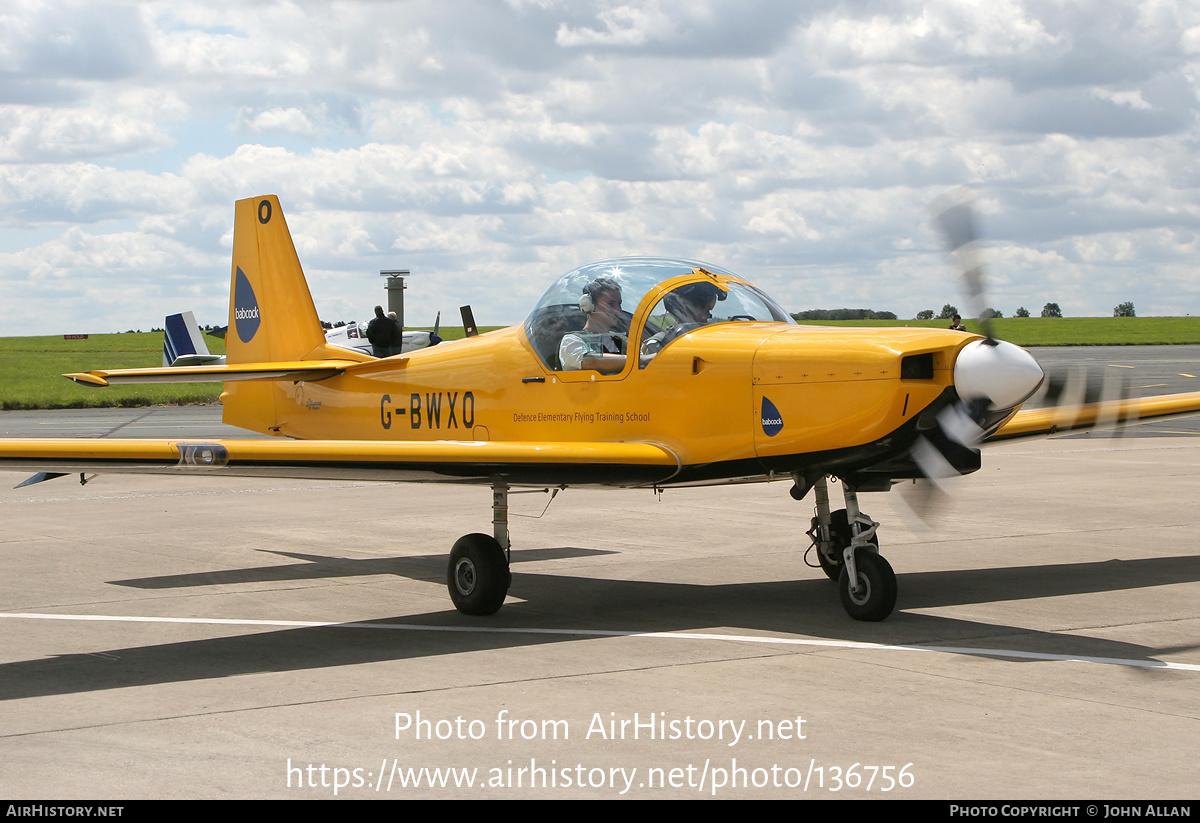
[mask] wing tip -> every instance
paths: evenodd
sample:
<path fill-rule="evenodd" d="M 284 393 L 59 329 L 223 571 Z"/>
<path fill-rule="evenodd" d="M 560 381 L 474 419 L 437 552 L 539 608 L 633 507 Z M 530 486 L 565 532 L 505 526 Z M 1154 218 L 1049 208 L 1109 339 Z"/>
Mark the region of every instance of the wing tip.
<path fill-rule="evenodd" d="M 109 386 L 108 380 L 99 374 L 93 373 L 68 373 L 62 375 L 78 384 L 93 387 L 105 387 Z"/>

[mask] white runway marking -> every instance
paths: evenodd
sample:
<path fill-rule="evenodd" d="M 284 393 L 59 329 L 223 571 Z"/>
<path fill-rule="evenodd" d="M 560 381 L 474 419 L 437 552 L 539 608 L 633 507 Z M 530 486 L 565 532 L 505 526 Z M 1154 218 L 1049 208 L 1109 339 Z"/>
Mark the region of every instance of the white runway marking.
<path fill-rule="evenodd" d="M 1074 662 L 1196 672 L 1200 672 L 1200 664 L 1173 663 L 1155 660 L 1142 660 L 1042 653 L 1016 650 L 944 646 L 916 646 L 761 636 L 674 632 L 654 632 L 496 627 L 439 626 L 393 623 L 345 623 L 306 621 L 153 617 L 30 613 L 0 613 L 1 619 L 61 620 L 112 622 L 161 623 L 258 627 L 308 628 L 328 627 L 333 628 L 462 633 L 611 637 L 639 637 L 749 643 L 774 645 L 899 652 L 920 652 L 1062 662 Z"/>

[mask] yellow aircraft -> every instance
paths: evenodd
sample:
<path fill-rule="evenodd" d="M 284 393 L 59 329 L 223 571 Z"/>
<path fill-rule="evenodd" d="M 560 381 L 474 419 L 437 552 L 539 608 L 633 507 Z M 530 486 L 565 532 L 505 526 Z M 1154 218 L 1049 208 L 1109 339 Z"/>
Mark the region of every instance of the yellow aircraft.
<path fill-rule="evenodd" d="M 895 573 L 878 551 L 877 523 L 858 509 L 857 491 L 885 491 L 898 481 L 969 473 L 979 467 L 978 441 L 993 434 L 1033 434 L 1124 418 L 1200 411 L 1200 393 L 1019 416 L 1016 410 L 1042 383 L 1043 371 L 1027 351 L 992 338 L 946 330 L 801 327 L 758 287 L 719 267 L 681 260 L 643 257 L 590 262 L 552 283 L 523 325 L 381 359 L 327 344 L 278 200 L 264 195 L 236 203 L 227 361 L 222 365 L 88 372 L 66 376 L 94 387 L 129 382 L 221 381 L 224 423 L 263 433 L 270 438 L 213 442 L 86 439 L 1 440 L 0 468 L 42 471 L 41 480 L 71 472 L 212 473 L 233 475 L 491 484 L 493 492 L 493 534 L 468 534 L 450 552 L 446 581 L 454 604 L 464 614 L 487 615 L 500 609 L 510 585 L 507 498 L 511 487 L 587 485 L 650 488 L 787 479 L 797 501 L 815 489 L 816 513 L 809 531 L 821 569 L 839 582 L 842 604 L 856 620 L 883 620 L 894 608 L 897 592 Z M 842 479 L 846 508 L 832 511 L 827 483 L 829 477 Z"/>

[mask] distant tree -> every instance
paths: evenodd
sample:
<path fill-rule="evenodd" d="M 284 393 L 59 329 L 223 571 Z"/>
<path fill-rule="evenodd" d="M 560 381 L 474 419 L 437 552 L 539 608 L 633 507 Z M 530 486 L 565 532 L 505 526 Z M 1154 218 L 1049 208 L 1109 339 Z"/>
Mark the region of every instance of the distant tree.
<path fill-rule="evenodd" d="M 842 308 L 840 309 L 816 309 L 793 313 L 792 317 L 798 321 L 805 320 L 864 320 L 869 319 L 876 320 L 893 320 L 897 319 L 895 314 L 891 312 L 862 309 L 854 309 Z"/>
<path fill-rule="evenodd" d="M 950 304 L 944 304 L 944 305 L 937 319 L 951 319 L 954 315 L 959 314 L 958 308 Z"/>
<path fill-rule="evenodd" d="M 1025 318 L 1030 316 L 1029 312 L 1026 308 L 1022 306 L 1017 309 L 1015 315 L 1017 317 Z"/>
<path fill-rule="evenodd" d="M 1136 317 L 1134 305 L 1132 302 L 1127 301 L 1120 304 L 1113 309 L 1113 317 Z"/>
<path fill-rule="evenodd" d="M 934 314 L 933 310 L 928 309 L 920 311 L 916 316 L 915 319 L 920 320 L 930 320 L 934 319 Z"/>
<path fill-rule="evenodd" d="M 1046 318 L 1059 318 L 1063 317 L 1061 309 L 1057 303 L 1046 303 L 1041 312 L 1041 317 Z"/>
<path fill-rule="evenodd" d="M 985 309 L 984 316 L 988 317 L 997 318 L 1003 318 L 1003 314 L 1000 310 L 989 307 L 990 308 Z"/>

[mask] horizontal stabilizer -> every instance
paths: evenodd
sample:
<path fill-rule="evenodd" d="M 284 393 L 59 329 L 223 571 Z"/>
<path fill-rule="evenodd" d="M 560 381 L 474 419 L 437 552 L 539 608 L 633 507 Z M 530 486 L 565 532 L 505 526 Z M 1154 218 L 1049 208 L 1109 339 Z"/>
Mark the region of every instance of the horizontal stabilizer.
<path fill-rule="evenodd" d="M 257 363 L 116 370 L 95 370 L 90 372 L 65 374 L 64 376 L 80 384 L 99 387 L 122 384 L 256 381 L 298 380 L 317 381 L 338 374 L 358 361 L 352 360 L 316 360 L 302 361 Z"/>

